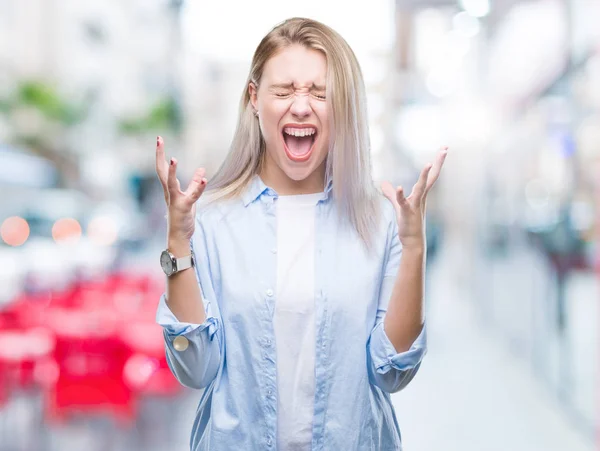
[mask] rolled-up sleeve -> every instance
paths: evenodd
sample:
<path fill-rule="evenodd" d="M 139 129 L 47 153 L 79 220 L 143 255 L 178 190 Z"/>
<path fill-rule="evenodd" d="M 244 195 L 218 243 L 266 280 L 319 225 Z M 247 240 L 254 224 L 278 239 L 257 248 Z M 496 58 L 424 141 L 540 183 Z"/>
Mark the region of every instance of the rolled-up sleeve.
<path fill-rule="evenodd" d="M 204 232 L 201 224 L 197 219 L 196 229 L 191 243 L 195 258 L 195 270 L 198 282 L 200 286 L 206 315 L 205 321 L 201 324 L 188 323 L 179 321 L 168 307 L 165 292 L 160 299 L 156 316 L 156 322 L 163 327 L 167 362 L 172 372 L 181 384 L 187 387 L 198 389 L 202 389 L 208 386 L 216 376 L 222 359 L 223 349 L 221 333 L 222 329 L 220 315 L 213 286 Z"/>
<path fill-rule="evenodd" d="M 397 222 L 394 217 L 390 222 L 388 229 L 388 241 L 386 260 L 379 296 L 377 313 L 375 324 L 370 334 L 367 345 L 368 370 L 370 382 L 386 392 L 395 393 L 406 387 L 416 374 L 427 351 L 427 338 L 426 325 L 424 325 L 419 335 L 407 351 L 398 353 L 384 330 L 384 322 L 385 316 L 397 275 L 402 249 L 398 236 Z"/>
<path fill-rule="evenodd" d="M 426 351 L 426 327 L 424 326 L 420 334 L 407 351 L 398 354 L 385 332 L 383 322 L 381 322 L 376 325 L 371 334 L 369 341 L 370 376 L 372 382 L 383 390 L 390 393 L 394 393 L 399 391 L 406 387 L 416 374 L 419 368 Z"/>

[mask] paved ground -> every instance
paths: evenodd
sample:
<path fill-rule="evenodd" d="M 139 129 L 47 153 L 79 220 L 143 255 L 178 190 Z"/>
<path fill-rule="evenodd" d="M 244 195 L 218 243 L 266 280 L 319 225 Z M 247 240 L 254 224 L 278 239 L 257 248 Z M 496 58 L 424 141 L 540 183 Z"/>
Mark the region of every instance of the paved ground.
<path fill-rule="evenodd" d="M 429 293 L 431 301 L 429 319 L 429 352 L 415 380 L 402 392 L 393 396 L 402 431 L 406 451 L 555 451 L 590 451 L 594 448 L 590 437 L 573 416 L 566 414 L 550 385 L 541 383 L 522 354 L 511 351 L 507 343 L 496 338 L 497 331 L 483 324 L 478 313 L 474 311 L 468 297 L 451 279 L 453 275 L 450 269 L 451 255 L 432 271 Z M 580 321 L 585 321 L 580 300 L 573 310 Z M 589 291 L 582 293 L 582 280 L 576 289 L 588 299 L 594 294 Z M 587 359 L 595 362 L 596 354 Z"/>

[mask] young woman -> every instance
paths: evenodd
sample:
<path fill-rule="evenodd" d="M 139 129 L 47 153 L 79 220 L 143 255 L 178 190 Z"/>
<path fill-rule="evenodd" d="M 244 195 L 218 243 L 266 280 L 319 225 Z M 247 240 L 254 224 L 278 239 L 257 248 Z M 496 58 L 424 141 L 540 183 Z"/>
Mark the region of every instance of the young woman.
<path fill-rule="evenodd" d="M 447 152 L 443 148 L 434 163 L 426 166 L 409 196 L 385 182 L 382 196 L 371 179 L 365 92 L 360 67 L 350 47 L 334 30 L 314 20 L 292 18 L 274 28 L 258 45 L 242 97 L 237 127 L 229 153 L 218 172 L 207 182 L 204 169 L 198 169 L 185 192 L 176 178 L 177 160 L 166 161 L 162 138 L 157 139 L 156 167 L 168 208 L 168 247 L 160 258 L 167 277 L 167 289 L 160 302 L 156 320 L 164 329 L 167 356 L 171 370 L 183 385 L 203 390 L 191 436 L 191 450 L 401 450 L 401 436 L 389 394 L 403 389 L 416 374 L 426 350 L 423 305 L 423 276 L 425 255 L 424 216 L 426 195 L 438 177 Z"/>

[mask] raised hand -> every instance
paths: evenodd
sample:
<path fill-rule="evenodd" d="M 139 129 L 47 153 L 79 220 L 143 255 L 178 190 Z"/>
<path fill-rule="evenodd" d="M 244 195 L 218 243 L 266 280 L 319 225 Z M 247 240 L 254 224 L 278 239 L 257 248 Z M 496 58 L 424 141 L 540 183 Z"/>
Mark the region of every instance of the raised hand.
<path fill-rule="evenodd" d="M 157 136 L 156 157 L 156 171 L 164 192 L 165 202 L 167 206 L 168 216 L 168 241 L 185 242 L 190 241 L 194 231 L 195 223 L 195 210 L 196 202 L 203 193 L 207 183 L 205 176 L 205 168 L 197 168 L 189 185 L 185 191 L 181 190 L 180 183 L 176 176 L 177 160 L 172 157 L 168 163 L 165 157 L 163 138 Z"/>
<path fill-rule="evenodd" d="M 382 182 L 382 190 L 384 194 L 393 205 L 397 216 L 399 238 L 404 248 L 413 248 L 424 249 L 426 244 L 425 239 L 425 220 L 426 200 L 428 192 L 434 185 L 438 178 L 447 155 L 447 147 L 443 147 L 438 154 L 433 164 L 429 163 L 423 169 L 417 182 L 414 186 L 409 196 L 405 198 L 403 189 L 400 185 L 395 189 L 390 182 Z"/>

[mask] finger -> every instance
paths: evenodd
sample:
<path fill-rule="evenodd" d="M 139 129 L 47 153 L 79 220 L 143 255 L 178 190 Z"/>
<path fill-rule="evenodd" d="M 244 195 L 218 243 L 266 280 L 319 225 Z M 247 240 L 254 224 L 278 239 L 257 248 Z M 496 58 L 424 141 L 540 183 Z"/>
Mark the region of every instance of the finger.
<path fill-rule="evenodd" d="M 389 181 L 384 181 L 381 185 L 382 191 L 384 195 L 392 204 L 397 213 L 398 211 L 399 213 L 400 205 L 399 207 L 396 191 L 395 189 Z"/>
<path fill-rule="evenodd" d="M 429 193 L 428 192 L 438 179 L 440 174 L 448 152 L 448 147 L 443 147 L 436 157 L 436 160 L 428 177 L 426 189 L 425 190 L 425 194 Z"/>
<path fill-rule="evenodd" d="M 201 195 L 204 190 L 206 186 L 207 180 L 204 176 L 205 176 L 205 168 L 198 168 L 194 173 L 192 179 L 187 188 L 184 194 L 189 197 L 191 201 L 196 202 Z"/>
<path fill-rule="evenodd" d="M 172 199 L 179 194 L 181 194 L 180 184 L 176 176 L 177 161 L 175 158 L 171 158 L 170 161 L 168 172 L 167 185 L 170 198 Z"/>
<path fill-rule="evenodd" d="M 167 178 L 168 174 L 168 164 L 165 158 L 164 145 L 162 138 L 158 135 L 156 146 L 156 172 L 161 183 L 164 189 L 166 189 Z"/>
<path fill-rule="evenodd" d="M 404 191 L 402 186 L 398 186 L 396 189 L 396 199 L 400 208 L 405 209 L 410 208 L 410 204 L 404 195 Z"/>
<path fill-rule="evenodd" d="M 415 198 L 420 201 L 424 195 L 427 184 L 428 175 L 432 167 L 432 163 L 428 163 L 422 171 L 417 182 L 414 186 L 410 196 L 408 197 Z"/>

